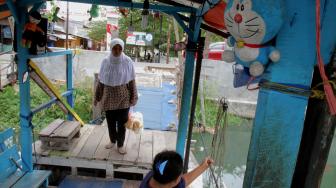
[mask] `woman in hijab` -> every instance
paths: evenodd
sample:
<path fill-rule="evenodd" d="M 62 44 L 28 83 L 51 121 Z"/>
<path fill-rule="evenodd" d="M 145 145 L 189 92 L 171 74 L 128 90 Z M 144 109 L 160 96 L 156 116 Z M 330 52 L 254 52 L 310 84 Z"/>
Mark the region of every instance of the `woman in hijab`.
<path fill-rule="evenodd" d="M 105 146 L 106 149 L 112 149 L 116 143 L 120 154 L 126 154 L 126 150 L 124 144 L 126 130 L 124 125 L 127 121 L 130 107 L 135 105 L 138 99 L 133 62 L 130 57 L 129 57 L 123 53 L 124 47 L 124 43 L 121 39 L 117 38 L 111 41 L 111 54 L 103 60 L 101 66 L 98 78 L 99 82 L 96 89 L 94 104 L 101 101 L 103 111 L 105 111 L 107 121 L 110 140 L 110 143 Z"/>

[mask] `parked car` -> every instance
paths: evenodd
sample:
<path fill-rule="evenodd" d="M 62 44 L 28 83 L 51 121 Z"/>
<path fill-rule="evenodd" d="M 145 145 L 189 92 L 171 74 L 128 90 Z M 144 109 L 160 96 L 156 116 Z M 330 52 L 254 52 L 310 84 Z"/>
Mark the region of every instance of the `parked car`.
<path fill-rule="evenodd" d="M 206 54 L 207 59 L 218 60 L 222 60 L 222 55 L 225 50 L 233 50 L 231 46 L 230 48 L 225 41 L 223 42 L 219 42 L 211 43 L 208 48 L 208 54 Z"/>

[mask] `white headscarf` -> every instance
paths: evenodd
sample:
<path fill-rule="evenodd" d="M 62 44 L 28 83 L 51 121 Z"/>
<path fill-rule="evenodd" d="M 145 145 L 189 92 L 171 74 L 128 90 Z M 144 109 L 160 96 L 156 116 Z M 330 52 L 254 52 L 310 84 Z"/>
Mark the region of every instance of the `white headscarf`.
<path fill-rule="evenodd" d="M 134 69 L 133 62 L 129 57 L 122 52 L 120 56 L 116 57 L 117 56 L 113 56 L 112 51 L 109 56 L 104 59 L 101 65 L 100 72 L 98 77 L 100 81 L 101 82 L 106 85 L 111 86 L 118 86 L 126 84 L 135 79 L 135 73 Z M 121 39 L 117 38 L 111 41 L 111 50 L 115 45 L 119 44 L 122 48 L 123 51 L 124 49 L 124 43 Z"/>
<path fill-rule="evenodd" d="M 112 53 L 110 54 L 111 62 L 112 63 L 120 63 L 122 60 L 122 56 L 126 55 L 123 53 L 124 47 L 124 43 L 121 39 L 117 38 L 114 39 L 112 39 L 111 42 L 110 47 L 111 45 L 111 50 L 112 52 L 112 48 L 116 45 L 117 45 L 117 44 L 121 46 L 122 50 L 122 51 L 121 55 L 117 57 L 112 54 Z"/>

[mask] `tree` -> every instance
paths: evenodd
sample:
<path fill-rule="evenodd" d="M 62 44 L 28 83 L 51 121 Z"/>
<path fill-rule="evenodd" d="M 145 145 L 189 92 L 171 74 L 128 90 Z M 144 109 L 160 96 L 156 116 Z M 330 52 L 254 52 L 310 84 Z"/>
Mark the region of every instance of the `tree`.
<path fill-rule="evenodd" d="M 119 37 L 124 40 L 126 40 L 127 32 L 128 29 L 132 22 L 132 25 L 135 31 L 152 33 L 153 35 L 153 41 L 154 47 L 158 49 L 159 48 L 159 46 L 162 51 L 166 51 L 167 37 L 168 33 L 169 23 L 173 24 L 172 23 L 173 19 L 171 16 L 161 13 L 159 15 L 161 16 L 158 16 L 158 14 L 154 12 L 150 12 L 148 19 L 148 26 L 146 29 L 142 29 L 141 26 L 142 15 L 141 14 L 142 10 L 129 10 L 129 12 L 127 16 L 122 16 L 120 20 L 119 21 Z M 173 44 L 176 42 L 175 39 L 175 35 L 171 35 L 170 39 L 170 43 Z M 161 34 L 160 25 L 160 19 L 162 16 L 162 32 Z M 182 37 L 183 30 L 179 27 L 179 32 Z M 172 52 L 174 53 L 173 49 Z M 173 47 L 173 45 L 170 46 Z"/>
<path fill-rule="evenodd" d="M 105 39 L 106 35 L 106 27 L 107 21 L 105 20 L 101 21 L 94 21 L 89 24 L 88 35 L 91 39 L 97 41 L 101 41 L 101 40 Z"/>
<path fill-rule="evenodd" d="M 52 22 L 55 15 L 55 13 L 57 17 L 57 13 L 56 13 L 58 5 L 57 7 L 56 2 L 57 1 L 53 0 L 50 2 L 51 8 L 51 10 L 43 15 L 42 15 L 43 17 L 48 19 L 48 22 Z"/>

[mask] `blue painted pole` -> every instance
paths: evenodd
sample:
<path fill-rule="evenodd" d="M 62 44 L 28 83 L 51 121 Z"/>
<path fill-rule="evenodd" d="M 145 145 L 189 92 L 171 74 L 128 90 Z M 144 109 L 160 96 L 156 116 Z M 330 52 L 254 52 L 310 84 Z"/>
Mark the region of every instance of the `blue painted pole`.
<path fill-rule="evenodd" d="M 56 98 L 52 98 L 51 100 L 33 109 L 32 110 L 32 114 L 34 115 L 39 112 L 47 108 L 50 108 L 53 104 L 57 102 L 59 100 Z M 62 92 L 62 97 L 66 97 L 70 95 L 72 95 L 72 91 L 67 91 L 63 93 Z"/>
<path fill-rule="evenodd" d="M 179 15 L 180 14 L 175 13 L 171 15 L 174 16 L 175 20 L 177 21 L 184 31 L 186 33 L 187 33 L 188 36 L 192 36 L 192 32 L 190 30 L 186 25 Z"/>
<path fill-rule="evenodd" d="M 16 13 L 18 16 L 20 22 L 15 21 L 16 29 L 16 34 L 15 32 L 16 37 L 17 53 L 18 73 L 18 77 L 20 93 L 20 134 L 21 154 L 23 165 L 23 171 L 33 171 L 32 148 L 32 140 L 33 142 L 32 133 L 32 127 L 30 126 L 31 120 L 30 97 L 31 99 L 30 92 L 30 79 L 28 75 L 28 63 L 27 65 L 28 50 L 21 46 L 22 33 L 26 17 L 27 10 L 22 7 L 20 7 Z"/>
<path fill-rule="evenodd" d="M 181 106 L 179 118 L 178 132 L 177 137 L 176 151 L 182 156 L 184 156 L 185 147 L 187 135 L 189 118 L 190 109 L 192 93 L 193 81 L 194 73 L 195 51 L 192 47 L 191 43 L 195 43 L 194 36 L 195 32 L 194 31 L 192 36 L 188 36 L 188 43 L 186 51 L 186 57 L 185 64 L 184 77 L 182 95 Z M 196 21 L 195 16 L 190 15 L 189 29 L 193 31 L 198 30 L 196 29 L 200 30 L 200 26 L 199 28 L 195 27 L 195 25 Z M 195 48 L 196 50 L 196 45 Z"/>
<path fill-rule="evenodd" d="M 73 108 L 74 107 L 73 92 L 73 75 L 72 58 L 72 53 L 66 55 L 66 75 L 67 91 L 68 91 L 72 92 L 68 95 L 67 96 L 67 101 L 69 105 Z M 69 120 L 73 120 L 73 116 L 69 113 L 68 112 L 67 119 Z"/>
<path fill-rule="evenodd" d="M 258 187 L 291 187 L 292 180 L 295 168 L 299 150 L 308 100 L 308 97 L 292 94 L 282 93 L 278 91 L 261 88 L 259 95 L 257 108 L 247 162 L 247 167 L 244 180 L 243 188 Z M 310 88 L 316 57 L 315 6 L 315 1 L 305 0 L 284 0 L 287 14 L 284 25 L 277 38 L 277 48 L 281 52 L 281 57 L 280 61 L 270 67 L 270 74 L 265 77 L 272 82 L 295 84 Z M 329 23 L 324 23 L 322 27 L 323 50 L 322 54 L 326 63 L 330 60 L 330 52 L 334 49 L 336 40 L 336 24 L 331 21 L 336 15 L 332 8 L 327 8 L 336 6 L 336 1 L 328 1 L 327 7 L 321 11 L 323 16 L 321 20 L 330 20 Z M 322 0 L 322 4 L 327 1 Z"/>
<path fill-rule="evenodd" d="M 48 52 L 43 54 L 35 55 L 29 55 L 28 57 L 29 59 L 38 58 L 48 57 L 59 56 L 66 55 L 70 54 L 70 55 L 72 54 L 72 50 L 64 50 L 62 51 Z"/>

